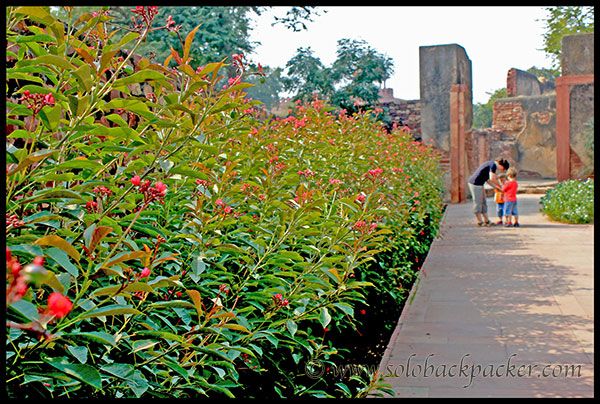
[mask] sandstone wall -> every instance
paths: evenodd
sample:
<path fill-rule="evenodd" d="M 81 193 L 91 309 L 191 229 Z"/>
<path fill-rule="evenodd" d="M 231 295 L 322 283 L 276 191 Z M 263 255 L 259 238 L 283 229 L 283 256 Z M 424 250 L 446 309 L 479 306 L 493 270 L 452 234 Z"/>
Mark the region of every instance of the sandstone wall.
<path fill-rule="evenodd" d="M 569 88 L 570 120 L 571 174 L 577 174 L 577 164 L 591 165 L 583 133 L 588 130 L 586 126 L 594 116 L 594 85 L 593 80 L 591 83 L 574 85 Z M 594 75 L 594 33 L 565 35 L 562 40 L 561 62 L 562 76 Z M 573 153 L 578 156 L 573 159 Z"/>
<path fill-rule="evenodd" d="M 555 93 L 537 96 L 523 96 L 498 99 L 494 105 L 494 115 L 490 138 L 488 140 L 490 157 L 494 158 L 498 155 L 505 157 L 520 171 L 522 177 L 556 178 L 556 100 Z"/>
<path fill-rule="evenodd" d="M 466 100 L 464 113 L 465 117 L 465 131 L 470 130 L 472 125 L 472 85 L 471 62 L 464 48 L 456 44 L 424 46 L 419 47 L 420 69 L 421 133 L 422 138 L 424 142 L 444 151 L 450 152 L 450 91 L 453 85 L 460 84 L 467 86 Z"/>

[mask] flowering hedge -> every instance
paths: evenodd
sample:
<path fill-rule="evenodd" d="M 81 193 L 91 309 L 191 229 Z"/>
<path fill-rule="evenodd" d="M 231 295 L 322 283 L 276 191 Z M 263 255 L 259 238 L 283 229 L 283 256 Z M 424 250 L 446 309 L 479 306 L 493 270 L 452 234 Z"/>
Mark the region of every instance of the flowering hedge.
<path fill-rule="evenodd" d="M 245 95 L 247 67 L 241 54 L 231 58 L 239 74 L 225 84 L 220 72 L 226 61 L 195 67 L 187 59 L 194 35 L 193 30 L 172 55 L 178 66 L 173 69 L 142 59 L 133 67 L 130 58 L 152 27 L 155 8 L 134 8 L 135 30 L 114 41 L 107 13 L 83 15 L 77 22 L 60 23 L 41 7 L 7 8 L 7 56 L 15 63 L 7 68 L 7 80 L 18 81 L 15 94 L 7 94 L 8 124 L 14 128 L 7 136 L 7 348 L 6 391 L 12 397 L 142 397 L 255 396 L 260 389 L 279 396 L 328 395 L 321 380 L 306 379 L 306 363 L 335 355 L 337 350 L 323 339 L 323 329 L 334 324 L 349 328 L 356 320 L 354 307 L 363 302 L 374 284 L 359 270 L 379 255 L 404 249 L 418 238 L 426 223 L 440 218 L 441 186 L 437 157 L 403 131 L 385 132 L 371 112 L 350 116 L 334 111 L 320 100 L 297 105 L 290 118 L 264 121 Z M 339 395 L 365 395 L 379 384 L 375 376 L 353 393 L 342 382 L 336 387 Z M 140 96 L 132 96 L 132 87 L 148 82 L 154 91 Z M 383 276 L 395 280 L 389 291 L 400 283 L 393 270 Z M 256 380 L 269 380 L 270 385 L 254 386 Z M 172 19 L 159 29 L 173 29 Z"/>

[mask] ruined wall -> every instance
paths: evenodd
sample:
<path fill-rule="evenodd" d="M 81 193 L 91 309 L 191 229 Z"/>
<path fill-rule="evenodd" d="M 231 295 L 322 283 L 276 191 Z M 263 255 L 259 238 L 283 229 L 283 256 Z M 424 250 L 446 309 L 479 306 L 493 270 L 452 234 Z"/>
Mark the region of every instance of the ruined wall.
<path fill-rule="evenodd" d="M 420 100 L 401 100 L 382 102 L 381 99 L 378 105 L 384 108 L 389 115 L 391 122 L 394 123 L 400 124 L 409 128 L 416 139 L 421 139 L 421 121 Z"/>
<path fill-rule="evenodd" d="M 450 152 L 450 91 L 453 85 L 460 84 L 467 86 L 466 100 L 464 113 L 465 117 L 465 131 L 471 130 L 472 122 L 472 84 L 471 63 L 464 48 L 456 44 L 424 46 L 419 47 L 420 67 L 421 136 L 424 142 L 444 151 Z"/>
<path fill-rule="evenodd" d="M 571 155 L 576 154 L 576 158 L 571 157 L 571 173 L 576 174 L 580 164 L 591 165 L 587 150 L 583 133 L 587 130 L 586 126 L 594 116 L 594 84 L 592 80 L 592 83 L 571 85 L 569 89 L 570 121 L 570 137 Z M 563 76 L 594 75 L 594 33 L 585 34 L 565 35 L 562 40 L 562 46 L 561 63 Z"/>
<path fill-rule="evenodd" d="M 494 104 L 494 118 L 488 141 L 490 157 L 494 158 L 498 155 L 505 157 L 520 171 L 521 177 L 556 178 L 556 100 L 555 93 L 535 96 L 521 96 L 498 99 Z"/>

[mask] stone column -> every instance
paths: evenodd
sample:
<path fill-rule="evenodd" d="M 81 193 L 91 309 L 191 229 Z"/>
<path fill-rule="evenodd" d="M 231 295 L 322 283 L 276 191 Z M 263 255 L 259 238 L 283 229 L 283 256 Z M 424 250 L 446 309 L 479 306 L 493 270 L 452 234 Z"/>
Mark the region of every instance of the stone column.
<path fill-rule="evenodd" d="M 579 136 L 584 129 L 585 122 L 594 116 L 594 33 L 586 34 L 565 35 L 562 40 L 562 77 L 555 78 L 556 94 L 556 147 L 557 181 L 563 181 L 571 178 L 571 150 L 578 154 L 581 159 L 585 158 L 585 147 Z"/>
<path fill-rule="evenodd" d="M 458 115 L 460 106 L 464 120 L 456 134 L 463 133 L 462 141 L 459 136 L 455 140 L 463 143 L 456 145 L 458 154 L 461 149 L 464 157 L 464 134 L 471 130 L 472 122 L 472 76 L 471 63 L 464 48 L 456 44 L 425 46 L 419 47 L 420 65 L 421 133 L 423 142 L 451 155 L 451 91 L 454 85 L 461 85 L 461 104 L 456 104 Z M 455 200 L 462 201 L 460 188 L 464 190 L 465 184 L 460 185 L 456 182 L 466 181 L 464 175 L 457 171 L 452 174 L 448 173 L 443 177 L 447 191 L 456 190 Z M 454 166 L 458 170 L 460 166 L 455 164 Z"/>
<path fill-rule="evenodd" d="M 465 115 L 464 111 L 465 101 L 465 96 L 467 89 L 466 85 L 454 84 L 450 91 L 450 161 L 451 177 L 450 198 L 452 203 L 460 203 L 466 201 L 466 167 L 465 163 L 466 159 L 465 146 Z"/>

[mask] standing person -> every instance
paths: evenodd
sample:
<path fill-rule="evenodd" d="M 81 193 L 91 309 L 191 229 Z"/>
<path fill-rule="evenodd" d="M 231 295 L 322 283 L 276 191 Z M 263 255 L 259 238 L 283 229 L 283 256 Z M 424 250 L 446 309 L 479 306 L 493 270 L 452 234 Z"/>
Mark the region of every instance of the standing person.
<path fill-rule="evenodd" d="M 507 221 L 504 227 L 520 227 L 518 222 L 517 199 L 516 195 L 518 186 L 517 181 L 516 183 L 517 172 L 514 168 L 510 168 L 507 172 L 507 176 L 508 180 L 502 187 L 502 191 L 504 192 L 504 204 L 505 214 Z M 512 224 L 512 220 L 514 220 L 514 224 Z"/>
<path fill-rule="evenodd" d="M 476 217 L 478 226 L 488 226 L 492 225 L 487 214 L 487 206 L 484 185 L 486 182 L 495 189 L 502 191 L 498 183 L 496 173 L 497 169 L 506 170 L 509 168 L 509 163 L 505 159 L 499 158 L 498 159 L 485 162 L 478 167 L 468 180 L 468 184 L 473 200 L 473 211 Z"/>
<path fill-rule="evenodd" d="M 498 216 L 498 220 L 497 225 L 504 225 L 503 219 L 504 213 L 504 205 L 503 192 L 495 189 L 494 192 L 495 193 L 496 211 Z M 506 174 L 502 173 L 502 174 L 497 175 L 499 185 L 502 186 L 506 181 Z"/>

